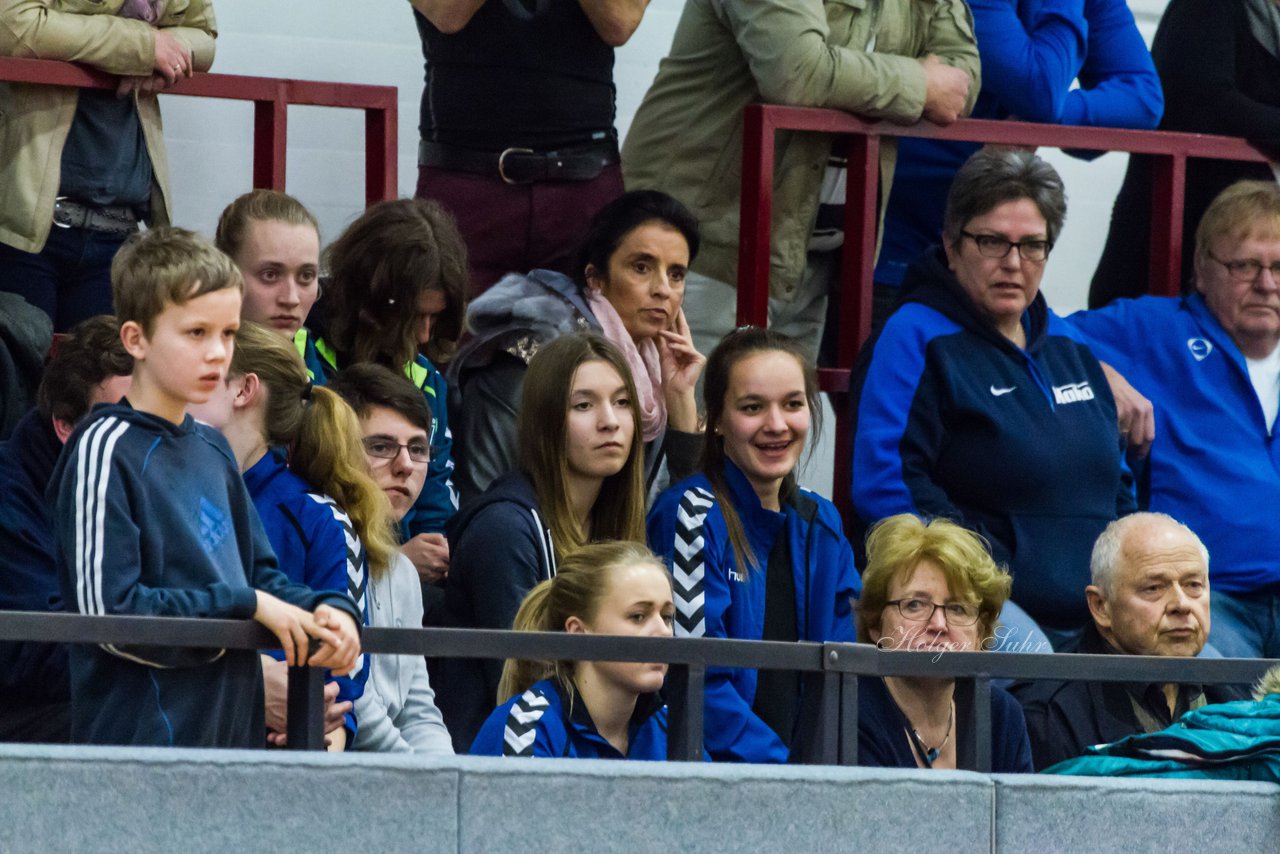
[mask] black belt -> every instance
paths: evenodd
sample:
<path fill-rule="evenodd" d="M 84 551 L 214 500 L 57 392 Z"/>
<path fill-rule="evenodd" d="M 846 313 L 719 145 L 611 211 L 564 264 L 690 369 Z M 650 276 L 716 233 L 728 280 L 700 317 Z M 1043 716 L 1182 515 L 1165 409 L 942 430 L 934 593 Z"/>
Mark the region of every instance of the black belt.
<path fill-rule="evenodd" d="M 422 140 L 419 146 L 419 165 L 455 171 L 462 171 L 497 177 L 510 185 L 543 181 L 584 181 L 597 178 L 605 167 L 619 162 L 618 148 L 613 141 L 585 147 L 539 153 L 527 148 L 512 147 L 499 152 L 489 152 L 463 148 Z"/>
<path fill-rule="evenodd" d="M 53 218 L 54 225 L 65 228 L 79 228 L 113 234 L 131 234 L 138 230 L 139 217 L 133 207 L 125 205 L 101 206 L 84 204 L 65 197 L 55 198 Z"/>

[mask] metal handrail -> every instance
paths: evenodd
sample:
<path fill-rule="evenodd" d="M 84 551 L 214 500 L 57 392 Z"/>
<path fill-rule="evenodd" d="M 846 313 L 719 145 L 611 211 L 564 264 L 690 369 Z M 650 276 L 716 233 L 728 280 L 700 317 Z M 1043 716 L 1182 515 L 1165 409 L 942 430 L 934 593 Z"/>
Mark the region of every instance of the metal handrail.
<path fill-rule="evenodd" d="M 1174 296 L 1180 291 L 1186 168 L 1189 157 L 1268 163 L 1265 153 L 1244 139 L 1216 135 L 1065 126 L 1006 121 L 966 119 L 943 128 L 925 121 L 906 126 L 883 121 L 869 121 L 839 110 L 758 104 L 744 108 L 738 279 L 738 324 L 766 325 L 768 316 L 770 236 L 776 134 L 780 131 L 819 132 L 840 135 L 848 140 L 847 186 L 842 257 L 842 285 L 838 319 L 836 367 L 819 370 L 820 387 L 831 395 L 838 437 L 848 437 L 853 427 L 848 397 L 852 366 L 871 328 L 872 284 L 879 213 L 879 172 L 880 144 L 882 137 L 912 137 L 1009 145 L 1139 153 L 1154 157 L 1153 174 L 1149 293 Z M 845 520 L 855 519 L 849 489 L 852 477 L 852 447 L 850 441 L 835 443 L 832 499 Z"/>
<path fill-rule="evenodd" d="M 703 707 L 699 700 L 709 667 L 793 670 L 806 675 L 806 713 L 792 752 L 803 762 L 853 765 L 857 760 L 858 677 L 919 676 L 957 679 L 957 747 L 960 768 L 991 771 L 990 695 L 992 679 L 1088 680 L 1102 682 L 1187 682 L 1205 685 L 1254 683 L 1276 660 L 1253 659 L 1187 659 L 1144 656 L 885 651 L 861 644 L 750 641 L 702 638 L 645 638 L 467 629 L 364 628 L 362 644 L 365 653 L 489 659 L 514 657 L 539 660 L 665 661 L 671 665 L 666 693 L 670 709 L 669 758 L 699 762 L 703 755 Z M 0 611 L 0 641 L 75 642 L 266 650 L 280 648 L 272 634 L 252 621 Z M 323 686 L 321 669 L 295 668 L 290 672 L 288 745 L 294 749 L 323 749 Z"/>
<path fill-rule="evenodd" d="M 252 101 L 254 105 L 253 187 L 284 191 L 285 187 L 287 128 L 287 108 L 292 104 L 363 110 L 365 117 L 365 138 L 366 152 L 365 193 L 367 205 L 398 196 L 397 159 L 398 108 L 396 87 L 271 78 L 237 75 L 198 73 L 164 90 L 162 94 Z M 116 89 L 120 78 L 97 69 L 73 63 L 0 56 L 0 81 L 97 89 Z"/>

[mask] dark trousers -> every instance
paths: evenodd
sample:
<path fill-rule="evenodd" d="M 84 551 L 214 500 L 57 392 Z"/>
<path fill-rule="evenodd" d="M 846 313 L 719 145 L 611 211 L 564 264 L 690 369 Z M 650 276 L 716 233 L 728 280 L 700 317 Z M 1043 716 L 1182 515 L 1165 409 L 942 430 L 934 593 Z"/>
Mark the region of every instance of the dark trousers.
<path fill-rule="evenodd" d="M 54 225 L 43 250 L 38 253 L 28 253 L 0 243 L 0 290 L 20 295 L 51 317 L 55 332 L 66 332 L 82 319 L 112 312 L 110 266 L 116 252 L 129 235 L 107 233 L 80 228 L 68 228 Z"/>
<path fill-rule="evenodd" d="M 551 269 L 577 279 L 581 271 L 575 270 L 577 249 L 592 218 L 603 206 L 624 193 L 620 165 L 608 165 L 597 178 L 586 181 L 550 181 L 507 185 L 499 177 L 420 166 L 416 196 L 439 201 L 454 217 L 468 249 L 471 277 L 470 297 L 477 296 L 508 272 L 525 273 L 534 268 Z"/>

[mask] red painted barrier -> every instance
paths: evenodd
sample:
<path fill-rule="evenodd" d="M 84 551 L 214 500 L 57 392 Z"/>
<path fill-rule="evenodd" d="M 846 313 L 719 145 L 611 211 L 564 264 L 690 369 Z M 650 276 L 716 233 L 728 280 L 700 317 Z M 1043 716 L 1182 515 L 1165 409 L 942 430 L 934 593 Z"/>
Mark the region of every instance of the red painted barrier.
<path fill-rule="evenodd" d="M 365 196 L 367 205 L 397 197 L 397 91 L 395 87 L 308 81 L 219 74 L 197 74 L 166 90 L 162 94 L 254 101 L 253 187 L 285 190 L 287 107 L 294 104 L 362 110 L 365 114 L 366 180 Z M 116 88 L 119 77 L 77 64 L 51 61 L 0 57 L 0 81 L 108 89 Z"/>
<path fill-rule="evenodd" d="M 837 110 L 752 104 L 745 109 L 738 284 L 738 324 L 767 324 L 770 232 L 775 134 L 782 129 L 844 135 L 849 141 L 848 175 L 838 340 L 837 367 L 819 371 L 821 388 L 829 393 L 837 416 L 833 499 L 847 520 L 853 512 L 849 494 L 851 479 L 851 424 L 847 396 L 852 364 L 870 332 L 875 241 L 878 218 L 879 156 L 881 137 L 916 137 L 1022 146 L 1124 151 L 1155 156 L 1152 209 L 1150 293 L 1172 295 L 1179 293 L 1186 166 L 1188 157 L 1267 162 L 1264 154 L 1243 139 L 1211 135 L 1059 126 L 1006 121 L 963 120 L 944 128 L 925 122 L 910 126 L 864 120 Z"/>

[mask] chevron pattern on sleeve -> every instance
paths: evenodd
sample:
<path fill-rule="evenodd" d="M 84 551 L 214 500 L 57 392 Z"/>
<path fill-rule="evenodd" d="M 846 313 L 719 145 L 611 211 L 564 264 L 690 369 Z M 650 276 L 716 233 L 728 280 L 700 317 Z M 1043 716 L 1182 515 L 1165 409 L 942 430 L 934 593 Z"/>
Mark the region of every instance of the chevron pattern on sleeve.
<path fill-rule="evenodd" d="M 532 757 L 534 743 L 536 739 L 538 723 L 549 706 L 549 699 L 531 689 L 514 702 L 510 709 L 504 731 L 503 756 Z"/>
<path fill-rule="evenodd" d="M 682 497 L 677 510 L 672 565 L 674 604 L 677 611 L 673 634 L 677 637 L 700 637 L 705 635 L 705 613 L 704 586 L 706 562 L 705 555 L 704 525 L 706 516 L 714 501 L 713 494 L 702 488 L 696 487 L 687 491 Z"/>
<path fill-rule="evenodd" d="M 367 572 L 367 561 L 363 546 L 347 513 L 329 496 L 308 492 L 309 497 L 328 508 L 343 530 L 346 548 L 347 593 L 358 609 L 358 613 L 363 614 L 366 626 L 369 619 L 366 597 L 368 581 Z M 354 680 L 364 667 L 365 656 L 360 656 L 355 667 L 349 675 Z"/>

